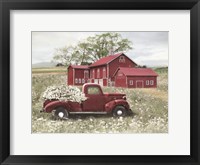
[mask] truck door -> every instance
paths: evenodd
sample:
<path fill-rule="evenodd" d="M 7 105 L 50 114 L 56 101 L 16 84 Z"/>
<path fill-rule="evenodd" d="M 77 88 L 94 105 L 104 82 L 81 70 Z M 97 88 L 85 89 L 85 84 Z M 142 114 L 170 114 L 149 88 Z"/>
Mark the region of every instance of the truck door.
<path fill-rule="evenodd" d="M 105 98 L 102 92 L 98 86 L 88 86 L 85 92 L 85 96 L 87 97 L 87 100 L 83 102 L 83 111 L 92 112 L 99 112 L 104 111 L 105 99 Z"/>

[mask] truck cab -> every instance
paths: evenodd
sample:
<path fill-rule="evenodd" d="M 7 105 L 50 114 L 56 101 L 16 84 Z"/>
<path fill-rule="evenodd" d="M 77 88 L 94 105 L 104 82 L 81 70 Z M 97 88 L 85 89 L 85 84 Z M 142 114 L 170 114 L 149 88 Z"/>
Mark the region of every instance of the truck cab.
<path fill-rule="evenodd" d="M 87 96 L 87 100 L 86 100 L 81 104 L 83 104 L 83 108 L 82 110 L 87 112 L 94 111 L 99 112 L 104 111 L 104 107 L 106 100 L 106 99 L 100 86 L 96 84 L 86 84 L 84 85 L 83 86 L 82 92 L 85 94 L 86 98 Z"/>
<path fill-rule="evenodd" d="M 52 113 L 53 113 L 53 115 L 63 119 L 67 118 L 72 114 L 111 114 L 114 116 L 124 116 L 131 113 L 130 107 L 127 101 L 126 100 L 126 96 L 125 94 L 115 93 L 103 93 L 101 86 L 99 84 L 91 83 L 85 83 L 82 88 L 82 92 L 84 93 L 87 98 L 86 100 L 81 102 L 81 103 L 69 101 L 51 100 L 46 100 L 43 104 L 43 112 Z"/>

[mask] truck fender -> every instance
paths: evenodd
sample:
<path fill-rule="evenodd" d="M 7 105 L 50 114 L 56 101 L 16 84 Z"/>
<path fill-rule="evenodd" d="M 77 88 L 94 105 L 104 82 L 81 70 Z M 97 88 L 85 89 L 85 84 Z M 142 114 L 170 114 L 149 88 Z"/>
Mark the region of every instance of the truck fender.
<path fill-rule="evenodd" d="M 122 99 L 116 99 L 118 100 L 114 100 L 109 102 L 105 104 L 105 111 L 108 112 L 112 112 L 112 111 L 115 107 L 120 105 L 123 106 L 128 110 L 129 110 L 129 105 L 127 101 Z"/>
<path fill-rule="evenodd" d="M 45 111 L 49 113 L 53 112 L 51 111 L 57 108 L 58 107 L 62 107 L 66 109 L 67 110 L 71 109 L 70 108 L 68 104 L 66 103 L 68 102 L 65 102 L 57 100 L 58 101 L 54 101 L 47 104 L 44 108 Z"/>

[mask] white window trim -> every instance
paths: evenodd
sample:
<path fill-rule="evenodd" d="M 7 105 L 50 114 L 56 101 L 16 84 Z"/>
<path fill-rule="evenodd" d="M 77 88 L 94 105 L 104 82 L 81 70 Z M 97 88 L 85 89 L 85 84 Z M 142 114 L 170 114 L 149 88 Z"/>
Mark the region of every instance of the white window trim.
<path fill-rule="evenodd" d="M 125 57 L 124 56 L 120 56 L 119 58 L 119 62 L 123 62 L 124 64 L 125 61 Z"/>
<path fill-rule="evenodd" d="M 83 83 L 85 83 L 85 79 L 83 77 L 82 82 Z"/>
<path fill-rule="evenodd" d="M 154 80 L 150 80 L 150 85 L 154 85 Z"/>
<path fill-rule="evenodd" d="M 79 79 L 79 83 L 81 83 L 82 82 L 80 77 Z"/>
<path fill-rule="evenodd" d="M 100 69 L 98 67 L 97 72 L 97 78 L 100 78 Z"/>
<path fill-rule="evenodd" d="M 94 68 L 92 73 L 93 79 L 95 79 L 95 72 Z"/>
<path fill-rule="evenodd" d="M 78 78 L 75 78 L 75 82 L 77 85 L 78 81 Z"/>
<path fill-rule="evenodd" d="M 149 85 L 149 80 L 146 80 L 146 85 Z"/>
<path fill-rule="evenodd" d="M 133 85 L 133 80 L 129 80 L 129 85 Z"/>
<path fill-rule="evenodd" d="M 103 78 L 106 78 L 106 68 L 104 66 L 103 71 Z"/>

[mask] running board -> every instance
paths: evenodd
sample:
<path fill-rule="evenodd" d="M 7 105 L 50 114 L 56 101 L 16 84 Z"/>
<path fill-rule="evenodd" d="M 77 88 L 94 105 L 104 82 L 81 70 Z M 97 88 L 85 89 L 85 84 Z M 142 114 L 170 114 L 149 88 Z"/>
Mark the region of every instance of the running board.
<path fill-rule="evenodd" d="M 68 112 L 71 114 L 108 114 L 108 112 Z"/>

